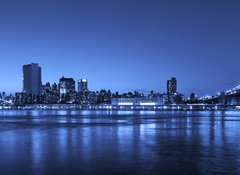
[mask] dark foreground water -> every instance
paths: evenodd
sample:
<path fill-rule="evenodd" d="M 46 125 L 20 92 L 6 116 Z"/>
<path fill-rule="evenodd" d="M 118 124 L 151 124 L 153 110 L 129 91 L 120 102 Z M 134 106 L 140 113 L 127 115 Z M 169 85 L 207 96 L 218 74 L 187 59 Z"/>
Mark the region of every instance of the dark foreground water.
<path fill-rule="evenodd" d="M 233 111 L 217 112 L 133 112 L 69 111 L 0 111 L 0 174 L 37 174 L 41 175 L 54 174 L 135 174 L 240 174 L 240 112 Z"/>

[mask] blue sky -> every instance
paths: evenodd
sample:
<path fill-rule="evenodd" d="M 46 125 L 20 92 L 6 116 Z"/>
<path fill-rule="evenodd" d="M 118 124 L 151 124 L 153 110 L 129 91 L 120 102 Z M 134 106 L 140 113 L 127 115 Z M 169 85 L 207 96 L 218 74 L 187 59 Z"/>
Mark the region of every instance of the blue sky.
<path fill-rule="evenodd" d="M 4 0 L 0 2 L 0 58 L 1 62 L 0 77 L 0 91 L 13 92 L 22 90 L 22 65 L 34 62 L 40 63 L 43 72 L 42 77 L 43 83 L 50 82 L 58 82 L 62 75 L 76 79 L 85 78 L 89 79 L 89 90 L 97 90 L 104 88 L 122 92 L 127 91 L 141 90 L 146 91 L 153 90 L 161 92 L 166 92 L 166 81 L 174 75 L 178 81 L 178 91 L 183 92 L 186 96 L 193 91 L 200 95 L 214 94 L 221 90 L 225 90 L 240 83 L 239 69 L 240 57 L 240 21 L 240 1 L 234 0 L 147 0 L 96 0 L 76 1 L 70 0 L 62 1 L 42 0 L 24 1 L 14 0 L 10 1 Z"/>

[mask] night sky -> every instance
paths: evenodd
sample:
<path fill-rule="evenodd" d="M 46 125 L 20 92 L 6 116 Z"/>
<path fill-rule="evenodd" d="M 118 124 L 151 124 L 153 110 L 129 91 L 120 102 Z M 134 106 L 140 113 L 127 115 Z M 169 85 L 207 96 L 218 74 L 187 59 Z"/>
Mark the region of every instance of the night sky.
<path fill-rule="evenodd" d="M 240 61 L 240 0 L 164 0 L 96 0 L 76 1 L 26 0 L 0 0 L 0 58 L 1 62 L 0 77 L 0 91 L 13 92 L 22 90 L 22 65 L 34 62 L 39 63 L 42 68 L 42 82 L 58 82 L 61 76 L 71 77 L 75 79 L 85 78 L 89 79 L 89 90 L 98 90 L 104 88 L 122 92 L 127 91 L 147 91 L 154 90 L 160 92 L 166 92 L 166 81 L 174 75 L 178 81 L 178 91 L 188 95 L 193 91 L 200 95 L 213 95 L 220 91 L 233 87 L 240 83 L 239 69 Z"/>

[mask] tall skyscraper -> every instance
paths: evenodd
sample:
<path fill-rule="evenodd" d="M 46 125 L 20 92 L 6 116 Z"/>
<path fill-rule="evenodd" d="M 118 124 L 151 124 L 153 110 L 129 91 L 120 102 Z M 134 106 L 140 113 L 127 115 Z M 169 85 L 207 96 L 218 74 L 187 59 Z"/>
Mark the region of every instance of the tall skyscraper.
<path fill-rule="evenodd" d="M 75 82 L 73 78 L 68 78 L 62 77 L 61 79 L 60 77 L 59 84 L 60 95 L 70 93 L 74 93 L 75 91 Z"/>
<path fill-rule="evenodd" d="M 171 80 L 167 80 L 167 94 L 168 96 L 173 95 L 176 93 L 177 93 L 177 81 L 175 77 L 172 77 Z"/>
<path fill-rule="evenodd" d="M 83 91 L 88 91 L 88 80 L 86 79 L 81 79 L 79 80 L 78 81 L 78 92 Z"/>
<path fill-rule="evenodd" d="M 41 78 L 41 67 L 36 63 L 31 63 L 33 64 L 23 65 L 23 92 L 31 93 L 32 94 L 37 95 L 41 94 L 42 81 Z"/>

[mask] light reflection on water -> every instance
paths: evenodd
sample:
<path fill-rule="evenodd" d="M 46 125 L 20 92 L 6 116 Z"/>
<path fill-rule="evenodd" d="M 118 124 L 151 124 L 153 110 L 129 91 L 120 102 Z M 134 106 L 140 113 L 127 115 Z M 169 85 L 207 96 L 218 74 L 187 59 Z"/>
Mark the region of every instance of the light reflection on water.
<path fill-rule="evenodd" d="M 240 112 L 236 111 L 193 111 L 189 112 L 179 111 L 164 111 L 160 112 L 152 111 L 50 111 L 39 110 L 35 111 L 5 111 L 0 111 L 0 174 L 34 174 L 147 174 L 240 174 L 239 163 L 240 165 Z"/>

